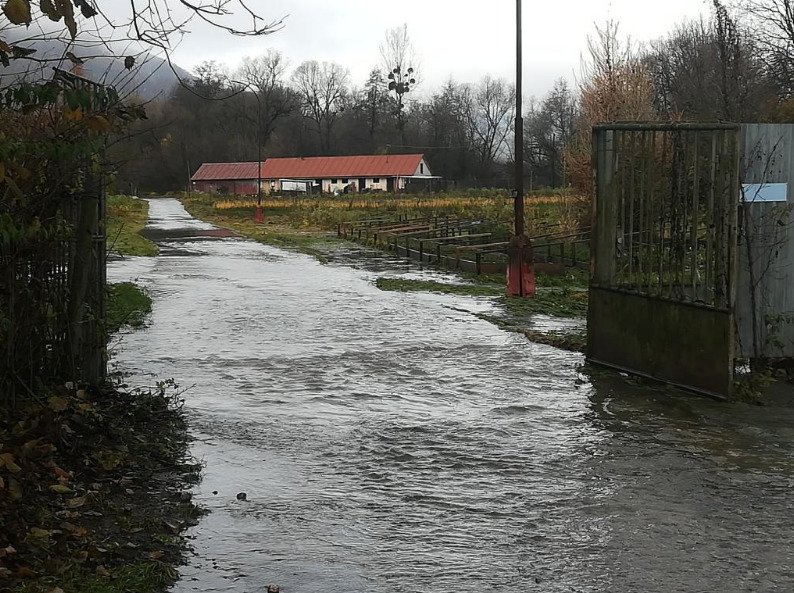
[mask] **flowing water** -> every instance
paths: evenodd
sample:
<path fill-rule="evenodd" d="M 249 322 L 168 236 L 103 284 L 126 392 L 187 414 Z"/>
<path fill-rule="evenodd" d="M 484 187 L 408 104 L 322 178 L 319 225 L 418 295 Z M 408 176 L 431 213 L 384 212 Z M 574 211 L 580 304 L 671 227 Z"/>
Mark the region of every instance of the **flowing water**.
<path fill-rule="evenodd" d="M 194 435 L 193 453 L 207 465 L 195 499 L 210 511 L 189 533 L 193 550 L 173 591 L 263 591 L 267 583 L 278 583 L 285 593 L 510 591 L 599 592 L 794 591 L 794 409 L 723 404 L 661 388 L 651 389 L 605 373 L 582 374 L 583 357 L 529 342 L 522 335 L 506 333 L 469 312 L 489 309 L 488 299 L 379 291 L 372 283 L 379 274 L 406 274 L 405 264 L 342 250 L 325 266 L 306 256 L 238 239 L 200 239 L 187 236 L 212 227 L 190 218 L 176 200 L 152 200 L 150 215 L 162 249 L 158 258 L 115 262 L 109 274 L 116 279 L 135 277 L 150 290 L 155 304 L 149 327 L 122 335 L 114 361 L 138 385 L 169 377 L 190 388 L 184 395 Z M 412 275 L 437 277 L 439 273 L 411 270 Z"/>

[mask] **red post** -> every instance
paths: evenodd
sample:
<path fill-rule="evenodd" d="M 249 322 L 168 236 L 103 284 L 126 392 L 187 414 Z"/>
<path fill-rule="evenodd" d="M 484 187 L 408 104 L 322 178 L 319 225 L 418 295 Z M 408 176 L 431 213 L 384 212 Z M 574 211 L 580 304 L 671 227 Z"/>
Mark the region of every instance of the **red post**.
<path fill-rule="evenodd" d="M 257 205 L 255 208 L 255 215 L 254 219 L 256 223 L 264 223 L 264 216 L 263 209 L 261 205 Z"/>
<path fill-rule="evenodd" d="M 507 296 L 528 297 L 534 296 L 536 288 L 536 283 L 532 249 L 530 239 L 525 235 L 513 236 L 508 247 L 509 261 L 507 271 Z"/>

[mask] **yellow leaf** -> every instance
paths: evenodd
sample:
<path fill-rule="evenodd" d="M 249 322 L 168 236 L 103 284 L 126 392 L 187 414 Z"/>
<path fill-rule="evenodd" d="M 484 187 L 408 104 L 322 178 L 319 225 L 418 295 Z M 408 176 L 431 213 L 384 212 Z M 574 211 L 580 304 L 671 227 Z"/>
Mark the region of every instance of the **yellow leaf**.
<path fill-rule="evenodd" d="M 50 486 L 50 490 L 59 494 L 69 494 L 73 493 L 73 490 L 67 486 L 62 484 L 56 484 Z"/>
<path fill-rule="evenodd" d="M 63 117 L 68 121 L 78 121 L 83 118 L 83 114 L 80 108 L 72 110 L 67 108 L 63 112 Z"/>
<path fill-rule="evenodd" d="M 110 130 L 111 126 L 110 122 L 104 117 L 100 115 L 93 115 L 85 120 L 85 124 L 87 128 L 93 131 L 98 132 L 106 132 Z"/>
<path fill-rule="evenodd" d="M 68 406 L 68 402 L 64 399 L 56 396 L 51 396 L 48 400 L 49 407 L 56 412 L 61 412 L 65 410 Z"/>
<path fill-rule="evenodd" d="M 2 10 L 11 23 L 18 25 L 23 24 L 29 25 L 31 21 L 31 12 L 29 0 L 7 0 Z"/>

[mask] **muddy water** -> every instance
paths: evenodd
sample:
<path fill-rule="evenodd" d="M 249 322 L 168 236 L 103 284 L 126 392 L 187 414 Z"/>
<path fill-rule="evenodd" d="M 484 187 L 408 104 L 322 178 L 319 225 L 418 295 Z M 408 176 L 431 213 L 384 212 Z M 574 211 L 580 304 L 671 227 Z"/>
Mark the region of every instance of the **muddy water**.
<path fill-rule="evenodd" d="M 327 266 L 305 256 L 236 239 L 165 239 L 156 260 L 115 263 L 112 277 L 136 277 L 152 291 L 154 308 L 149 328 L 124 335 L 115 360 L 139 384 L 170 376 L 189 389 L 184 395 L 196 439 L 193 452 L 207 464 L 195 497 L 211 512 L 190 533 L 193 552 L 174 591 L 262 591 L 266 583 L 278 583 L 286 593 L 344 592 L 577 591 L 597 592 L 794 591 L 794 416 L 790 408 L 731 406 L 673 392 L 634 385 L 622 378 L 581 373 L 582 358 L 504 332 L 466 312 L 489 307 L 487 301 L 459 297 L 381 292 L 371 283 L 380 273 L 404 273 L 399 264 L 342 251 Z M 203 228 L 172 199 L 151 203 L 151 218 L 162 237 L 186 227 Z M 236 501 L 237 492 L 247 492 L 248 501 Z"/>

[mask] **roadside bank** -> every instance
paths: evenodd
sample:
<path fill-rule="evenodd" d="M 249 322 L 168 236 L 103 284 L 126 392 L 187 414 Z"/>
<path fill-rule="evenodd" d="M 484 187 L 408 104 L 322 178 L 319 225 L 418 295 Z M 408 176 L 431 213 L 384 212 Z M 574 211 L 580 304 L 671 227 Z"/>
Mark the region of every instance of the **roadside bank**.
<path fill-rule="evenodd" d="M 40 391 L 27 402 L 3 406 L 0 423 L 0 589 L 16 593 L 108 593 L 165 591 L 177 577 L 176 566 L 182 562 L 184 549 L 183 531 L 201 515 L 186 489 L 197 482 L 200 467 L 189 458 L 187 424 L 170 382 L 163 382 L 151 390 L 128 390 L 123 384 L 112 389 L 76 389 L 71 384 Z"/>

